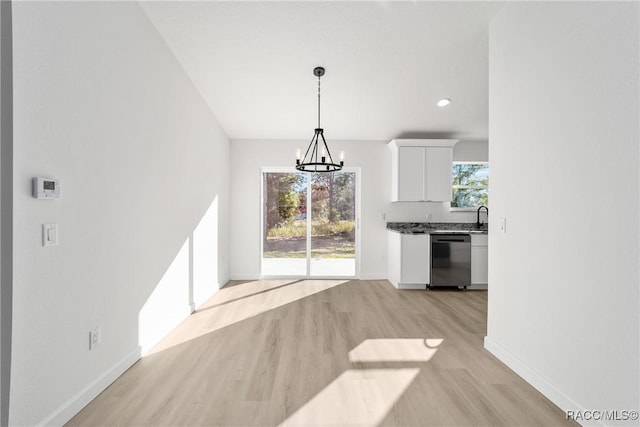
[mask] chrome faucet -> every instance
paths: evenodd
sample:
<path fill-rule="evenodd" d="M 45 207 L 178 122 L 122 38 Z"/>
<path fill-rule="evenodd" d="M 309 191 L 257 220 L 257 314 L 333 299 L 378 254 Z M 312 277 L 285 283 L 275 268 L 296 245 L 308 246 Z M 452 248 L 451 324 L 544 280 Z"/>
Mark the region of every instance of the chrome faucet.
<path fill-rule="evenodd" d="M 484 206 L 480 206 L 477 211 L 477 227 L 480 227 L 484 225 L 484 222 L 481 222 L 480 219 L 480 212 L 483 208 L 486 210 L 487 218 L 488 221 L 488 214 L 489 212 L 487 207 L 483 205 Z"/>

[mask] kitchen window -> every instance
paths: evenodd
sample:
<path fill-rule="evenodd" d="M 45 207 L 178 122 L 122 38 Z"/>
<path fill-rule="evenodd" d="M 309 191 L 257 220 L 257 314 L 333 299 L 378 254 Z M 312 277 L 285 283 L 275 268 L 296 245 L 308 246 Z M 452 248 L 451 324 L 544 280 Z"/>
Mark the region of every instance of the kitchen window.
<path fill-rule="evenodd" d="M 451 210 L 471 210 L 476 209 L 480 206 L 488 206 L 488 180 L 489 166 L 487 162 L 453 162 L 452 173 L 453 178 L 452 193 Z"/>

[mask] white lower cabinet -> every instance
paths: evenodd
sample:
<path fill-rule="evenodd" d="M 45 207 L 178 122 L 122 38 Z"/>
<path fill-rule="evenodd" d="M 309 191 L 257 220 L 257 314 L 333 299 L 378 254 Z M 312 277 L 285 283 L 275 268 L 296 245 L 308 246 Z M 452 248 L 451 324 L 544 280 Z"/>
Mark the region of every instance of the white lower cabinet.
<path fill-rule="evenodd" d="M 397 289 L 425 289 L 428 282 L 429 284 L 430 264 L 430 242 L 429 235 L 425 234 L 418 235 L 404 234 L 392 231 L 388 231 L 388 272 L 389 280 Z"/>
<path fill-rule="evenodd" d="M 480 234 L 478 235 L 472 234 L 471 239 L 471 279 L 472 285 L 488 285 L 488 236 L 485 234 Z"/>

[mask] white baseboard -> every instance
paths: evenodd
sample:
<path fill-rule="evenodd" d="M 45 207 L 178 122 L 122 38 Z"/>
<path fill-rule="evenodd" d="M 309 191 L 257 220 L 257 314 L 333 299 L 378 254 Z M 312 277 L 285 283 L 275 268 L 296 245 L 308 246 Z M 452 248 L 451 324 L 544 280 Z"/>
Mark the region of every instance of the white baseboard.
<path fill-rule="evenodd" d="M 357 280 L 387 280 L 386 274 L 360 274 Z M 229 280 L 239 280 L 243 281 L 248 280 L 260 280 L 261 278 L 253 275 L 247 274 L 232 274 Z M 337 278 L 331 277 L 327 277 L 327 280 L 332 280 Z M 272 277 L 267 277 L 263 279 L 269 279 Z"/>
<path fill-rule="evenodd" d="M 227 283 L 229 282 L 230 278 L 229 276 L 225 276 L 219 281 L 218 285 L 218 289 L 221 289 L 226 286 Z"/>
<path fill-rule="evenodd" d="M 231 274 L 230 276 L 230 280 L 238 280 L 242 281 L 249 280 L 259 280 L 259 277 L 254 276 L 256 275 L 244 274 Z"/>
<path fill-rule="evenodd" d="M 386 274 L 360 274 L 359 279 L 360 280 L 387 280 Z"/>
<path fill-rule="evenodd" d="M 426 284 L 398 284 L 397 288 L 401 290 L 426 290 Z"/>
<path fill-rule="evenodd" d="M 39 426 L 62 426 L 66 423 L 113 382 L 136 362 L 141 357 L 141 350 L 138 346 L 138 348 L 125 357 L 117 363 L 110 369 L 99 377 L 45 418 L 35 425 Z"/>
<path fill-rule="evenodd" d="M 144 355 L 155 346 L 194 312 L 194 309 L 198 306 L 195 302 L 192 304 L 185 305 L 175 310 L 165 312 L 163 318 L 168 322 L 158 326 L 153 331 L 153 335 L 144 337 L 144 339 L 139 339 L 139 346 L 141 350 L 141 354 Z"/>
<path fill-rule="evenodd" d="M 564 411 L 586 411 L 583 407 L 561 391 L 545 378 L 530 368 L 519 359 L 487 336 L 484 337 L 484 347 L 512 370 L 535 388 L 556 405 Z M 580 424 L 584 426 L 607 426 L 600 421 L 590 420 L 591 421 L 581 420 Z"/>

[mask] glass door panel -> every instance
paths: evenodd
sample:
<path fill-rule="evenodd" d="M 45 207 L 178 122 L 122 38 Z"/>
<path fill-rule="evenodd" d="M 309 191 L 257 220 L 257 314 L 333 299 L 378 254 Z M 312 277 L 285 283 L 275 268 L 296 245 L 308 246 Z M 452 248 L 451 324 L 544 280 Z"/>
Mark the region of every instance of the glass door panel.
<path fill-rule="evenodd" d="M 265 276 L 306 276 L 308 271 L 307 264 L 308 255 L 307 244 L 307 174 L 299 172 L 283 173 L 274 173 L 266 172 L 261 175 L 263 180 L 262 239 L 262 251 L 261 274 Z"/>
<path fill-rule="evenodd" d="M 310 275 L 321 277 L 350 277 L 356 275 L 356 229 L 355 225 L 356 217 L 356 172 L 339 172 L 331 173 L 310 173 L 310 199 L 307 204 L 311 214 L 310 263 Z"/>

